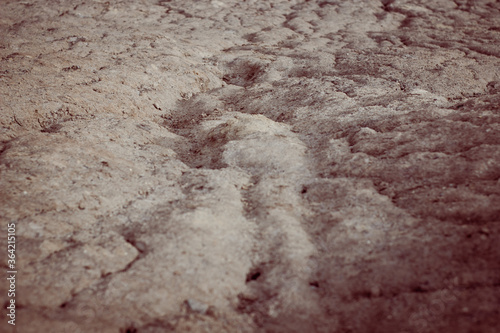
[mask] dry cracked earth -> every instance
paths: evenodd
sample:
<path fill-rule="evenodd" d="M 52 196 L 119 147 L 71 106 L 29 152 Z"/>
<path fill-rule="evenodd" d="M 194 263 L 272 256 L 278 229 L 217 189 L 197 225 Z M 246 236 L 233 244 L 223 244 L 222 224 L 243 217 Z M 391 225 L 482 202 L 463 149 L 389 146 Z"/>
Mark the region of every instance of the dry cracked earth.
<path fill-rule="evenodd" d="M 2 270 L 7 271 L 7 224 L 16 224 L 16 326 L 7 324 L 8 282 L 0 283 L 0 300 L 4 306 L 0 332 L 94 332 L 113 333 L 207 332 L 498 333 L 500 329 L 500 0 L 315 0 L 187 0 L 53 0 L 0 0 L 0 202 Z"/>

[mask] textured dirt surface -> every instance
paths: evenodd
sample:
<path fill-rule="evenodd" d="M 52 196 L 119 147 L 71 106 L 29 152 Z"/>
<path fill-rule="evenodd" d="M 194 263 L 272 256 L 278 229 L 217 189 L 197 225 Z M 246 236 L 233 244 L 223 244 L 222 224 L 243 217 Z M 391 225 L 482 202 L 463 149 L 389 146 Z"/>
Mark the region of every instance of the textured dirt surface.
<path fill-rule="evenodd" d="M 16 327 L 9 325 L 4 314 L 0 332 L 407 332 L 500 332 L 500 0 L 407 0 L 253 1 L 219 0 L 27 1 L 1 0 L 0 5 L 0 189 L 1 249 L 7 249 L 7 223 L 17 224 Z M 0 284 L 0 300 L 7 306 L 8 282 Z M 8 271 L 6 250 L 1 269 Z"/>

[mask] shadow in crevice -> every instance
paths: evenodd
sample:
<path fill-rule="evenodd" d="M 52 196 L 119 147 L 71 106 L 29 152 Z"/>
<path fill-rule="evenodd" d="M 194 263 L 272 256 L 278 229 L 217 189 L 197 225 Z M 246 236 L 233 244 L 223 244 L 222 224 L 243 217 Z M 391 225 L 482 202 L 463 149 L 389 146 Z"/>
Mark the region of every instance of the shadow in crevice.
<path fill-rule="evenodd" d="M 207 137 L 202 125 L 203 121 L 217 119 L 223 112 L 224 107 L 223 102 L 206 94 L 196 95 L 189 99 L 179 101 L 175 109 L 171 110 L 169 114 L 163 115 L 164 120 L 163 125 L 170 131 L 178 135 L 183 138 L 174 144 L 173 148 L 182 162 L 192 168 L 220 169 L 226 166 L 222 159 L 223 146 L 226 142 Z"/>

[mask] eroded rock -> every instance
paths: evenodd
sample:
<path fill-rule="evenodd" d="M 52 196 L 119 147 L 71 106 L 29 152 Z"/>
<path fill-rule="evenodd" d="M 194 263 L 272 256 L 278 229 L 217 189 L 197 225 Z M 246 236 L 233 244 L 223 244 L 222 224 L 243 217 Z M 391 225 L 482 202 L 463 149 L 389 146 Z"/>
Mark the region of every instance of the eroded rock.
<path fill-rule="evenodd" d="M 497 332 L 498 320 L 500 182 L 499 45 L 500 8 L 497 1 L 335 1 L 117 1 L 84 3 L 66 0 L 51 3 L 4 1 L 0 6 L 0 84 L 0 220 L 17 224 L 17 332 L 460 332 Z M 0 284 L 0 297 L 6 305 L 8 284 Z M 1 331 L 13 331 L 4 319 Z"/>

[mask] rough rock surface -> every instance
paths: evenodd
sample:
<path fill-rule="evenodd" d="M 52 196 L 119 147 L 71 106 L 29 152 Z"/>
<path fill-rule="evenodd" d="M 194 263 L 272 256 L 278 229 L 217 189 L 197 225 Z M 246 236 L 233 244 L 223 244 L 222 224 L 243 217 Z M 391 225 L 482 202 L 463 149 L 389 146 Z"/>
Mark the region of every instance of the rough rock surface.
<path fill-rule="evenodd" d="M 17 330 L 2 318 L 1 332 L 455 332 L 499 332 L 500 320 L 500 1 L 490 0 L 289 0 L 195 0 L 27 1 L 3 0 L 0 4 L 0 217 L 5 235 L 7 222 L 17 224 Z M 0 300 L 6 305 L 8 284 L 1 283 Z M 6 237 L 0 237 L 1 248 L 6 250 Z"/>

